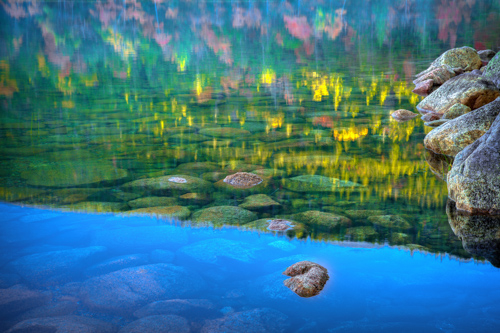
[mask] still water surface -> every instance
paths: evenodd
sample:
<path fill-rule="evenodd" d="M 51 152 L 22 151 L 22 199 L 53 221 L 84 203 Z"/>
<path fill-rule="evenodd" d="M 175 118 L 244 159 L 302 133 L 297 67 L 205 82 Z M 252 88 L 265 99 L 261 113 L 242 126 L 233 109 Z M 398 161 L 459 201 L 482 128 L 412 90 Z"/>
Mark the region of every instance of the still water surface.
<path fill-rule="evenodd" d="M 186 227 L 189 241 L 174 250 L 205 238 L 226 238 L 237 243 L 261 244 L 263 256 L 254 256 L 249 266 L 217 261 L 212 278 L 220 288 L 211 296 L 199 294 L 194 298 L 213 299 L 224 291 L 237 290 L 236 304 L 217 301 L 217 311 L 227 306 L 236 312 L 266 305 L 292 317 L 295 331 L 311 320 L 311 331 L 336 327 L 341 331 L 372 330 L 383 321 L 396 322 L 395 332 L 407 321 L 445 332 L 468 331 L 462 322 L 481 322 L 490 325 L 498 295 L 488 293 L 489 281 L 495 281 L 498 258 L 495 241 L 483 243 L 457 237 L 464 225 L 447 202 L 446 183 L 442 180 L 452 160 L 441 160 L 424 149 L 422 142 L 428 130 L 418 118 L 405 123 L 394 122 L 389 114 L 398 108 L 413 110 L 421 98 L 411 92 L 413 77 L 444 51 L 461 45 L 497 50 L 500 43 L 500 6 L 497 1 L 368 1 L 360 8 L 358 1 L 323 1 L 197 2 L 125 1 L 95 3 L 65 2 L 4 2 L 0 11 L 1 44 L 0 53 L 0 200 L 17 204 L 42 206 L 46 209 L 125 214 L 129 212 L 168 213 Z M 150 257 L 140 264 L 153 263 L 150 252 L 157 248 L 128 248 L 94 240 L 94 228 L 135 228 L 150 220 L 132 216 L 61 215 L 57 218 L 53 230 L 65 230 L 62 222 L 77 217 L 91 221 L 80 240 L 38 237 L 39 249 L 29 251 L 30 237 L 24 238 L 24 223 L 12 228 L 15 217 L 5 219 L 2 250 L 6 273 L 19 256 L 69 247 L 105 246 L 110 251 L 98 260 L 139 253 Z M 267 245 L 273 242 L 294 245 L 291 254 L 316 259 L 333 271 L 327 289 L 318 300 L 271 301 L 263 285 L 251 287 L 241 282 L 274 273 L 299 260 L 288 260 L 261 271 L 257 268 L 286 254 Z M 287 218 L 296 224 L 281 238 L 221 228 L 226 225 L 267 233 L 267 219 Z M 221 180 L 237 171 L 254 172 L 265 180 L 250 190 L 235 190 Z M 445 318 L 477 300 L 479 309 L 449 321 Z M 181 175 L 191 185 L 165 186 L 166 179 Z M 199 270 L 199 262 L 175 257 L 172 262 Z M 306 306 L 311 309 L 302 323 L 295 313 Z M 67 225 L 70 233 L 84 227 L 76 222 Z M 1 210 L 29 214 L 5 204 Z M 279 273 L 269 283 L 282 286 Z M 156 186 L 133 186 L 142 180 Z M 83 281 L 76 273 L 68 280 Z"/>

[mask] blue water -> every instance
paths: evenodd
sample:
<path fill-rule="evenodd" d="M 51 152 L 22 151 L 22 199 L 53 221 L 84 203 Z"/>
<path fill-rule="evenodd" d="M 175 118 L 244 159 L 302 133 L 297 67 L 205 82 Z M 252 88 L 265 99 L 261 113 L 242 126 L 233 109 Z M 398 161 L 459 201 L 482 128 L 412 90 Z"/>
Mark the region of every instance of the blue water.
<path fill-rule="evenodd" d="M 6 329 L 34 317 L 76 318 L 60 316 L 74 315 L 110 323 L 115 331 L 135 321 L 148 304 L 171 299 L 197 299 L 203 306 L 174 307 L 162 314 L 174 314 L 189 323 L 188 331 L 198 332 L 380 332 L 496 332 L 500 323 L 500 292 L 498 285 L 500 270 L 488 263 L 466 262 L 447 256 L 442 256 L 365 243 L 328 243 L 306 240 L 290 240 L 283 236 L 224 228 L 219 229 L 182 227 L 164 220 L 148 217 L 135 217 L 107 214 L 88 214 L 52 211 L 0 203 L 0 288 L 1 329 Z M 301 298 L 282 284 L 286 277 L 282 273 L 289 265 L 302 260 L 310 260 L 327 267 L 330 278 L 321 294 L 311 298 Z M 42 301 L 22 301 L 15 306 L 6 306 L 6 289 L 32 291 L 46 296 Z"/>

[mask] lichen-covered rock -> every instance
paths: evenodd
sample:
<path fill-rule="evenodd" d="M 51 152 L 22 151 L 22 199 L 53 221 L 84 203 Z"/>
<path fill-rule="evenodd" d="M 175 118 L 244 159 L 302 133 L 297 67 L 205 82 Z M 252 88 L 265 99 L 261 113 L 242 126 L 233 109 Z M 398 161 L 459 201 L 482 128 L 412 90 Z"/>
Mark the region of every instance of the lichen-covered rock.
<path fill-rule="evenodd" d="M 234 187 L 243 189 L 250 188 L 259 184 L 264 180 L 260 177 L 254 174 L 245 172 L 237 172 L 237 173 L 227 176 L 223 181 L 228 184 Z"/>
<path fill-rule="evenodd" d="M 269 308 L 258 308 L 256 309 L 228 314 L 220 319 L 207 320 L 200 333 L 214 333 L 225 332 L 230 333 L 243 332 L 254 333 L 275 332 L 277 333 L 284 332 L 289 325 L 287 316 L 280 312 Z"/>
<path fill-rule="evenodd" d="M 481 60 L 483 65 L 486 65 L 492 60 L 496 53 L 493 51 L 489 49 L 488 50 L 484 50 L 478 51 L 478 54 Z"/>
<path fill-rule="evenodd" d="M 286 269 L 283 274 L 292 277 L 284 281 L 284 284 L 298 295 L 302 297 L 310 297 L 318 295 L 323 289 L 329 277 L 327 269 L 320 265 L 309 261 L 303 261 L 296 263 Z"/>
<path fill-rule="evenodd" d="M 483 257 L 492 263 L 496 267 L 500 267 L 500 215 L 493 216 L 484 214 L 474 215 L 456 209 L 456 203 L 449 199 L 446 209 L 449 223 L 455 235 L 461 239 L 464 249 L 471 254 Z"/>
<path fill-rule="evenodd" d="M 500 91 L 494 84 L 480 76 L 472 74 L 463 74 L 449 80 L 428 96 L 417 105 L 417 109 L 423 114 L 431 112 L 441 115 L 445 114 L 453 105 L 460 103 L 469 107 L 473 110 L 491 102 L 500 96 Z"/>
<path fill-rule="evenodd" d="M 251 195 L 245 198 L 245 199 L 243 203 L 238 206 L 245 209 L 254 210 L 264 210 L 281 207 L 281 205 L 270 197 L 264 194 L 254 194 L 256 195 Z"/>
<path fill-rule="evenodd" d="M 164 197 L 152 196 L 150 197 L 146 197 L 140 198 L 130 201 L 128 201 L 128 205 L 133 209 L 137 209 L 150 207 L 167 206 L 174 206 L 178 203 L 176 198 L 172 197 Z"/>
<path fill-rule="evenodd" d="M 396 215 L 382 215 L 380 216 L 374 216 L 368 217 L 368 221 L 374 224 L 375 225 L 386 228 L 395 229 L 408 229 L 411 227 L 410 223 L 400 216 Z"/>
<path fill-rule="evenodd" d="M 362 188 L 362 185 L 349 181 L 344 181 L 336 178 L 328 177 L 317 175 L 303 175 L 283 180 L 284 182 L 283 187 L 290 190 L 298 192 L 330 192 L 342 189 L 349 188 Z"/>
<path fill-rule="evenodd" d="M 113 272 L 86 280 L 82 285 L 80 291 L 80 296 L 83 301 L 88 307 L 101 311 L 118 313 L 122 316 L 124 312 L 132 312 L 148 303 L 162 299 L 177 298 L 194 295 L 205 287 L 206 285 L 202 278 L 196 272 L 186 268 L 169 264 L 154 264 L 129 268 Z"/>
<path fill-rule="evenodd" d="M 450 107 L 447 112 L 444 113 L 443 118 L 444 119 L 453 119 L 465 114 L 471 111 L 471 108 L 465 105 L 458 103 Z"/>
<path fill-rule="evenodd" d="M 57 316 L 59 317 L 36 318 L 25 320 L 18 323 L 5 332 L 14 333 L 37 332 L 48 332 L 61 333 L 65 332 L 86 333 L 111 333 L 116 331 L 115 327 L 111 324 L 104 321 L 89 317 L 75 316 Z"/>
<path fill-rule="evenodd" d="M 189 217 L 191 214 L 190 210 L 186 207 L 177 205 L 175 206 L 165 206 L 153 207 L 141 208 L 125 212 L 128 215 L 154 215 L 183 220 Z"/>
<path fill-rule="evenodd" d="M 127 171 L 123 169 L 115 168 L 112 163 L 92 160 L 85 160 L 76 162 L 72 161 L 68 162 L 62 162 L 55 164 L 46 164 L 36 165 L 32 168 L 21 173 L 21 177 L 26 180 L 27 185 L 54 187 L 79 186 L 80 185 L 93 184 L 108 181 L 114 181 L 127 177 Z"/>
<path fill-rule="evenodd" d="M 434 86 L 434 82 L 432 79 L 429 79 L 416 83 L 416 87 L 412 90 L 412 92 L 421 96 L 427 96 L 435 90 L 437 88 Z"/>
<path fill-rule="evenodd" d="M 193 222 L 204 222 L 211 223 L 215 225 L 226 225 L 224 224 L 235 225 L 244 224 L 257 219 L 257 215 L 250 211 L 239 207 L 231 206 L 214 206 L 216 207 L 211 207 L 194 212 L 192 218 Z"/>
<path fill-rule="evenodd" d="M 456 202 L 458 209 L 473 212 L 479 212 L 493 214 L 500 214 L 500 116 L 497 116 L 490 128 L 484 135 L 468 146 L 456 155 L 452 168 L 448 174 L 447 178 L 448 182 L 448 190 L 450 198 Z"/>
<path fill-rule="evenodd" d="M 299 221 L 306 224 L 319 226 L 331 228 L 339 226 L 347 226 L 351 225 L 352 221 L 348 218 L 344 216 L 335 214 L 318 211 L 310 210 L 312 211 L 308 211 L 296 214 L 293 217 Z"/>
<path fill-rule="evenodd" d="M 165 333 L 187 333 L 191 332 L 189 322 L 185 318 L 175 315 L 151 315 L 153 316 L 144 317 L 130 323 L 120 329 L 118 333 L 156 333 L 160 332 Z"/>
<path fill-rule="evenodd" d="M 238 138 L 245 137 L 251 135 L 251 134 L 248 130 L 240 129 L 229 127 L 222 127 L 218 128 L 205 128 L 200 130 L 199 133 L 205 136 L 208 136 L 220 138 Z"/>
<path fill-rule="evenodd" d="M 436 67 L 434 67 L 430 70 L 424 74 L 420 75 L 417 79 L 412 82 L 417 85 L 429 80 L 432 80 L 432 85 L 440 85 L 456 75 L 452 68 L 447 65 L 443 65 Z"/>
<path fill-rule="evenodd" d="M 205 180 L 199 178 L 186 175 L 172 175 L 168 176 L 159 177 L 135 180 L 121 186 L 126 189 L 147 191 L 160 194 L 177 193 L 202 192 L 209 192 L 212 188 L 212 184 Z M 181 178 L 186 180 L 186 182 L 170 181 L 177 178 Z"/>
<path fill-rule="evenodd" d="M 449 121 L 445 124 L 433 130 L 427 134 L 424 140 L 425 146 L 436 153 L 452 156 L 456 155 L 466 147 L 471 144 L 486 133 L 500 112 L 500 98 L 497 98 L 496 100 L 476 110 Z"/>
<path fill-rule="evenodd" d="M 402 122 L 410 120 L 418 116 L 418 114 L 404 109 L 399 109 L 390 114 L 394 119 L 400 122 Z"/>
<path fill-rule="evenodd" d="M 483 71 L 483 77 L 491 81 L 500 89 L 500 52 L 498 52 L 489 62 L 485 69 Z"/>
<path fill-rule="evenodd" d="M 418 74 L 417 73 L 417 77 L 422 77 L 436 68 L 444 65 L 450 67 L 455 71 L 455 69 L 465 71 L 471 71 L 475 69 L 479 69 L 481 67 L 482 63 L 481 59 L 476 50 L 470 47 L 465 46 L 460 48 L 456 48 L 446 51 L 433 62 L 428 69 Z"/>

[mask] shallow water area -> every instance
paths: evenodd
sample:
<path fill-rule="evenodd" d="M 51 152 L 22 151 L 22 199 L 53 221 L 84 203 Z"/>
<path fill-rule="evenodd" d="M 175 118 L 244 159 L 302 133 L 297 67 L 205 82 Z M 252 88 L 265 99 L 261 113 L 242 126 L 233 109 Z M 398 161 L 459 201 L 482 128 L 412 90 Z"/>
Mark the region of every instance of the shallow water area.
<path fill-rule="evenodd" d="M 2 301 L 1 322 L 4 329 L 14 324 L 35 327 L 36 318 L 52 318 L 53 325 L 82 323 L 98 329 L 94 332 L 124 330 L 139 324 L 150 329 L 165 319 L 172 331 L 211 332 L 402 332 L 494 332 L 498 326 L 500 293 L 496 287 L 500 274 L 500 270 L 486 263 L 465 262 L 449 255 L 436 256 L 428 252 L 367 243 L 324 242 L 292 239 L 282 236 L 256 232 L 242 232 L 233 228 L 206 228 L 182 227 L 166 220 L 149 217 L 127 217 L 120 215 L 61 212 L 1 204 L 2 245 L 0 277 Z M 327 267 L 330 278 L 320 295 L 310 298 L 301 298 L 282 284 L 286 277 L 281 273 L 291 264 L 304 260 L 311 260 Z"/>

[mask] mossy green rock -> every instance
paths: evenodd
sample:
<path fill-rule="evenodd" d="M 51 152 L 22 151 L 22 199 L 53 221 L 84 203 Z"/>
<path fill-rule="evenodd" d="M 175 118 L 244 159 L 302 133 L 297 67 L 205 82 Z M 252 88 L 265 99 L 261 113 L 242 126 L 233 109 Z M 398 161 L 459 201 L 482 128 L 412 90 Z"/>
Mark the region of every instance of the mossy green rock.
<path fill-rule="evenodd" d="M 263 231 L 267 232 L 271 232 L 273 230 L 269 230 L 269 226 L 273 219 L 277 219 L 278 217 L 274 218 L 265 218 L 252 221 L 243 225 L 242 228 L 253 230 Z M 307 234 L 307 230 L 306 226 L 302 223 L 295 220 L 289 219 L 285 219 L 290 222 L 292 228 L 283 232 L 289 236 L 293 236 L 299 238 Z"/>
<path fill-rule="evenodd" d="M 391 243 L 398 244 L 403 244 L 409 241 L 410 239 L 409 235 L 402 233 L 396 232 L 391 234 L 391 239 L 390 237 Z"/>
<path fill-rule="evenodd" d="M 258 194 L 254 195 L 251 195 L 245 198 L 244 202 L 238 206 L 245 209 L 254 210 L 262 210 L 274 208 L 281 206 L 278 202 L 275 201 L 270 197 L 264 194 Z"/>
<path fill-rule="evenodd" d="M 454 119 L 467 113 L 471 111 L 471 108 L 465 105 L 458 103 L 457 103 L 448 109 L 448 111 L 443 115 L 443 119 Z"/>
<path fill-rule="evenodd" d="M 344 216 L 331 213 L 329 213 L 318 211 L 312 210 L 296 214 L 292 217 L 295 219 L 306 224 L 313 225 L 329 227 L 343 226 L 347 226 L 351 225 L 352 221 L 348 218 Z"/>
<path fill-rule="evenodd" d="M 177 206 L 165 206 L 153 207 L 141 208 L 133 210 L 127 211 L 126 214 L 141 215 L 159 215 L 168 217 L 182 220 L 188 218 L 191 214 L 190 210 L 186 207 L 175 205 Z"/>
<path fill-rule="evenodd" d="M 452 49 L 445 52 L 432 63 L 432 66 L 436 67 L 439 66 L 446 65 L 452 68 L 460 68 L 466 71 L 471 71 L 475 69 L 479 69 L 482 65 L 481 59 L 476 50 L 472 48 L 467 46 Z"/>
<path fill-rule="evenodd" d="M 346 231 L 346 235 L 350 237 L 352 240 L 361 241 L 362 241 L 375 238 L 379 235 L 373 227 L 369 226 L 362 226 L 358 227 L 348 228 Z"/>
<path fill-rule="evenodd" d="M 489 62 L 483 72 L 483 77 L 493 82 L 500 90 L 500 52 L 498 52 Z"/>
<path fill-rule="evenodd" d="M 127 170 L 115 168 L 112 163 L 102 162 L 104 161 L 86 160 L 88 161 L 70 162 L 65 162 L 54 164 L 46 164 L 37 166 L 21 173 L 21 177 L 25 179 L 28 185 L 55 187 L 67 187 L 99 183 L 105 181 L 114 181 L 127 177 Z"/>
<path fill-rule="evenodd" d="M 290 190 L 298 192 L 330 192 L 338 190 L 345 188 L 361 188 L 363 185 L 349 181 L 343 181 L 336 178 L 327 177 L 318 175 L 303 175 L 284 180 L 283 187 Z"/>
<path fill-rule="evenodd" d="M 194 212 L 192 218 L 193 222 L 206 222 L 211 223 L 215 225 L 223 225 L 227 224 L 232 225 L 237 225 L 244 224 L 257 219 L 257 215 L 250 211 L 239 207 L 231 206 L 215 206 Z"/>
<path fill-rule="evenodd" d="M 243 188 L 235 187 L 221 180 L 213 184 L 215 188 L 221 191 L 235 195 L 245 196 L 256 193 L 268 193 L 272 191 L 272 187 L 269 186 L 269 180 L 264 179 L 261 183 L 252 187 L 248 188 Z"/>
<path fill-rule="evenodd" d="M 383 215 L 386 213 L 384 211 L 380 210 L 346 210 L 345 213 L 350 217 L 356 219 L 365 219 L 371 216 L 378 216 Z"/>
<path fill-rule="evenodd" d="M 206 136 L 221 138 L 232 138 L 245 137 L 251 135 L 251 133 L 247 130 L 229 127 L 223 127 L 219 128 L 206 128 L 199 130 L 199 134 Z"/>
<path fill-rule="evenodd" d="M 212 183 L 199 178 L 180 174 L 182 175 L 173 175 L 136 180 L 122 185 L 124 189 L 151 191 L 151 192 L 161 194 L 173 192 L 177 193 L 200 192 L 207 192 L 212 190 Z M 178 178 L 186 180 L 186 182 L 175 182 Z"/>
<path fill-rule="evenodd" d="M 223 179 L 231 173 L 227 171 L 214 171 L 212 172 L 207 172 L 202 174 L 201 177 L 203 179 L 207 181 L 214 182 L 216 182 Z"/>
<path fill-rule="evenodd" d="M 66 208 L 73 211 L 96 212 L 104 213 L 111 212 L 119 212 L 124 211 L 129 209 L 129 206 L 127 204 L 118 202 L 92 202 L 89 201 L 85 202 L 80 202 L 72 205 L 61 207 Z"/>
<path fill-rule="evenodd" d="M 259 176 L 264 179 L 265 178 L 280 178 L 286 176 L 286 172 L 284 170 L 274 169 L 258 169 L 256 170 L 251 170 L 250 172 Z"/>
<path fill-rule="evenodd" d="M 128 205 L 133 209 L 137 209 L 150 207 L 165 206 L 173 206 L 177 205 L 177 199 L 173 197 L 165 197 L 152 196 L 148 197 L 145 197 L 136 199 L 128 202 Z"/>
<path fill-rule="evenodd" d="M 216 163 L 208 162 L 192 162 L 190 163 L 186 163 L 178 165 L 172 172 L 173 173 L 190 174 L 194 174 L 198 175 L 209 172 L 220 171 L 221 168 Z"/>
<path fill-rule="evenodd" d="M 382 215 L 378 216 L 372 216 L 368 217 L 368 221 L 374 224 L 375 225 L 380 226 L 385 228 L 396 229 L 408 229 L 411 227 L 410 223 L 400 216 L 396 215 Z"/>

